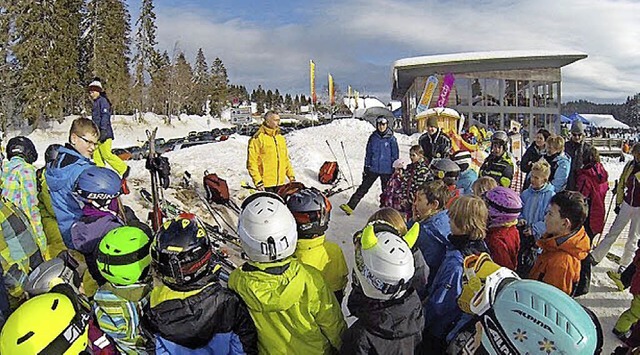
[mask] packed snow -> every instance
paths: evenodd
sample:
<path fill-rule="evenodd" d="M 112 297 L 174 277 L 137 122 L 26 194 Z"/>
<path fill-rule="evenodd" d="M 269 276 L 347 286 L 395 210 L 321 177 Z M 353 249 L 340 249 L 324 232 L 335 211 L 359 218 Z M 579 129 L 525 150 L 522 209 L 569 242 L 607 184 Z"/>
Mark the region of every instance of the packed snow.
<path fill-rule="evenodd" d="M 286 135 L 290 156 L 297 180 L 325 191 L 330 186 L 320 184 L 317 180 L 317 173 L 323 162 L 337 160 L 341 170 L 348 181 L 342 180 L 338 187 L 357 186 L 361 180 L 366 142 L 374 127 L 368 122 L 352 119 L 343 119 L 324 125 L 298 130 Z M 209 222 L 213 222 L 202 203 L 192 195 L 185 194 L 180 184 L 186 170 L 193 175 L 197 191 L 203 194 L 201 182 L 204 170 L 214 173 L 227 180 L 233 200 L 239 204 L 250 192 L 240 186 L 242 182 L 252 183 L 245 167 L 248 137 L 234 134 L 228 140 L 166 153 L 171 165 L 171 187 L 164 192 L 165 198 L 200 216 Z M 190 131 L 200 131 L 231 126 L 213 117 L 183 116 L 166 125 L 161 117 L 147 113 L 140 122 L 129 116 L 116 116 L 112 119 L 115 135 L 114 148 L 121 148 L 132 145 L 142 145 L 146 140 L 146 131 L 158 127 L 157 136 L 167 139 L 186 136 Z M 632 296 L 627 292 L 619 292 L 608 278 L 605 272 L 618 266 L 606 259 L 601 264 L 594 268 L 590 293 L 576 300 L 592 309 L 599 317 L 605 336 L 605 353 L 610 353 L 620 342 L 610 333 L 618 316 L 629 307 Z M 380 184 L 378 180 L 358 206 L 353 215 L 347 217 L 337 206 L 346 202 L 355 188 L 336 194 L 330 198 L 333 209 L 327 237 L 342 246 L 350 269 L 353 265 L 352 235 L 364 226 L 369 216 L 378 209 Z M 143 187 L 150 188 L 150 178 L 143 161 L 128 161 L 132 171 L 128 180 L 131 193 L 123 197 L 123 202 L 133 208 L 141 219 L 146 219 L 150 206 L 140 197 L 139 190 Z M 66 142 L 73 117 L 68 117 L 61 123 L 54 123 L 49 127 L 38 129 L 29 135 L 41 155 L 35 166 L 40 167 L 44 164 L 43 153 L 49 144 Z M 411 136 L 396 133 L 402 158 L 409 162 L 409 147 L 417 143 L 418 133 Z M 620 175 L 624 163 L 612 158 L 605 158 L 604 164 L 609 173 L 611 186 Z M 611 251 L 620 255 L 627 235 L 625 230 Z M 224 207 L 218 207 L 232 225 L 236 225 L 238 217 Z M 616 216 L 612 210 L 608 217 L 606 232 Z M 610 192 L 606 199 L 607 205 L 612 201 Z M 19 132 L 9 132 L 8 138 L 15 136 Z M 332 153 L 327 143 L 329 143 L 336 157 Z M 347 316 L 348 312 L 343 305 L 343 310 Z"/>

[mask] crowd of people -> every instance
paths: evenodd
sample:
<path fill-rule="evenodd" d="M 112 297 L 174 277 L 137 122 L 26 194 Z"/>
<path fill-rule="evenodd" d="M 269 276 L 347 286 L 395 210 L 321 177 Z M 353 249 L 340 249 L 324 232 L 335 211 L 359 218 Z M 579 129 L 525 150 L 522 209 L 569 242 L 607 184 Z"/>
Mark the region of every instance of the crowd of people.
<path fill-rule="evenodd" d="M 246 262 L 226 276 L 206 230 L 195 215 L 184 213 L 152 230 L 118 199 L 126 189 L 127 167 L 100 150 L 110 148 L 113 133 L 104 106 L 102 85 L 93 82 L 89 89 L 96 106 L 93 119 L 77 118 L 71 126 L 67 143 L 47 148 L 45 167 L 36 171 L 37 151 L 26 136 L 9 140 L 2 176 L 0 259 L 0 318 L 4 324 L 0 337 L 0 354 L 327 354 L 550 353 L 599 354 L 604 343 L 598 318 L 572 299 L 589 291 L 590 265 L 598 263 L 630 220 L 632 231 L 620 264 L 629 266 L 609 275 L 623 289 L 630 286 L 635 297 L 629 310 L 621 315 L 614 331 L 631 348 L 639 346 L 640 330 L 633 327 L 640 316 L 640 274 L 636 274 L 640 251 L 632 261 L 637 235 L 635 214 L 640 207 L 640 144 L 633 147 L 634 160 L 626 165 L 617 189 L 616 223 L 592 253 L 593 236 L 604 230 L 604 198 L 609 180 L 595 149 L 584 143 L 584 127 L 574 125 L 569 143 L 541 129 L 521 163 L 529 185 L 519 194 L 511 188 L 515 164 L 509 152 L 509 135 L 498 130 L 491 138 L 491 153 L 479 167 L 468 151 L 452 151 L 450 140 L 432 119 L 426 133 L 409 149 L 410 164 L 402 162 L 396 139 L 385 117 L 379 117 L 367 143 L 362 184 L 340 209 L 349 216 L 379 177 L 382 183 L 380 205 L 348 242 L 354 244 L 354 268 L 349 271 L 342 248 L 326 238 L 332 210 L 330 201 L 320 190 L 297 183 L 276 112 L 265 113 L 263 127 L 248 141 L 247 168 L 257 190 L 241 203 L 237 230 Z M 343 301 L 356 321 L 348 326 L 341 308 Z"/>

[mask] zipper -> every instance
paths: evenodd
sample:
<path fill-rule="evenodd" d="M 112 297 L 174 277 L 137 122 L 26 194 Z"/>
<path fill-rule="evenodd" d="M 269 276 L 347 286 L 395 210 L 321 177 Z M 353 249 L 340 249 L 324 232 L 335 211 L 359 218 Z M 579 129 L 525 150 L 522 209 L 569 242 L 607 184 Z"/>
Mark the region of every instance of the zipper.
<path fill-rule="evenodd" d="M 280 168 L 279 170 L 280 164 L 279 150 L 278 148 L 277 135 L 274 135 L 273 137 L 276 150 L 277 167 L 276 176 L 276 186 L 279 186 L 279 178 Z"/>

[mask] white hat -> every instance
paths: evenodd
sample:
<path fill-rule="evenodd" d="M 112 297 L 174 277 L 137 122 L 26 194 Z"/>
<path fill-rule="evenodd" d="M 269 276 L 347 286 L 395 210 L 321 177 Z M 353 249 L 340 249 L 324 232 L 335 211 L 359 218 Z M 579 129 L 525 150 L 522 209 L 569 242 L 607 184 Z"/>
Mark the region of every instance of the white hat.
<path fill-rule="evenodd" d="M 453 161 L 460 166 L 467 163 L 467 167 L 471 165 L 472 161 L 471 157 L 471 153 L 467 151 L 459 151 L 453 154 L 451 161 L 452 160 Z"/>
<path fill-rule="evenodd" d="M 98 91 L 100 92 L 104 90 L 103 89 L 101 82 L 97 80 L 93 80 L 88 86 L 89 90 Z"/>

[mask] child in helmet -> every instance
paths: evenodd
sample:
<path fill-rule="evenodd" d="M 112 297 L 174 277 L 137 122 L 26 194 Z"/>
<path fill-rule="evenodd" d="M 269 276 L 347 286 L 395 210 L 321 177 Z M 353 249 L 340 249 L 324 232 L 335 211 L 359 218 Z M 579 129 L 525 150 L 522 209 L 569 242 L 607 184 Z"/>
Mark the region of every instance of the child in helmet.
<path fill-rule="evenodd" d="M 134 227 L 124 226 L 113 229 L 102 238 L 98 247 L 96 261 L 102 277 L 108 281 L 100 287 L 94 297 L 93 310 L 100 328 L 113 339 L 120 352 L 124 354 L 138 354 L 153 353 L 154 349 L 153 338 L 143 327 L 142 319 L 148 311 L 149 299 L 151 288 L 149 273 L 151 258 L 149 251 L 151 240 L 143 231 Z"/>
<path fill-rule="evenodd" d="M 509 138 L 505 131 L 496 131 L 491 138 L 491 151 L 489 156 L 485 160 L 480 169 L 480 176 L 487 176 L 492 178 L 500 185 L 506 187 L 510 187 L 514 175 L 515 165 L 508 149 Z"/>
<path fill-rule="evenodd" d="M 415 222 L 411 229 L 415 231 L 415 238 L 404 238 L 411 248 L 414 260 L 415 273 L 412 279 L 412 287 L 416 290 L 422 302 L 428 294 L 428 279 L 430 271 L 422 254 L 416 243 L 420 232 L 420 224 Z M 373 225 L 375 229 L 388 230 L 397 235 L 404 237 L 408 232 L 406 221 L 400 212 L 392 208 L 382 208 L 370 216 L 367 225 Z"/>
<path fill-rule="evenodd" d="M 348 279 L 348 268 L 341 248 L 335 243 L 326 240 L 325 233 L 328 227 L 331 211 L 331 204 L 327 197 L 315 188 L 306 188 L 297 191 L 287 199 L 287 206 L 292 213 L 296 221 L 298 236 L 297 247 L 294 255 L 301 263 L 315 267 L 322 273 L 328 287 L 336 296 L 339 304 L 344 297 L 344 292 Z"/>
<path fill-rule="evenodd" d="M 258 329 L 258 352 L 265 354 L 273 352 L 285 353 L 324 354 L 337 351 L 341 345 L 341 336 L 346 326 L 339 304 L 318 270 L 302 263 L 292 256 L 296 248 L 297 236 L 295 219 L 282 200 L 277 195 L 265 192 L 252 195 L 243 202 L 239 222 L 238 231 L 244 251 L 250 260 L 231 273 L 229 280 L 229 287 L 240 295 L 246 303 Z"/>
<path fill-rule="evenodd" d="M 36 171 L 38 190 L 38 207 L 40 211 L 43 230 L 47 240 L 47 253 L 49 257 L 55 257 L 61 252 L 68 249 L 64 243 L 58 225 L 51 201 L 51 197 L 45 176 L 46 166 L 56 159 L 58 152 L 58 148 L 62 146 L 58 144 L 52 144 L 45 150 L 45 166 Z"/>
<path fill-rule="evenodd" d="M 405 166 L 405 162 L 402 158 L 398 158 L 393 163 L 394 171 L 386 185 L 383 187 L 383 191 L 380 197 L 380 207 L 389 207 L 394 208 L 405 213 L 407 198 L 405 194 L 405 189 L 403 189 L 403 178 Z"/>
<path fill-rule="evenodd" d="M 489 251 L 484 241 L 488 216 L 488 211 L 484 201 L 480 198 L 475 196 L 462 196 L 449 207 L 450 226 L 451 234 L 448 236 L 446 254 L 431 286 L 429 298 L 425 306 L 425 353 L 443 353 L 447 343 L 455 338 L 459 329 L 471 319 L 463 315 L 462 310 L 458 307 L 457 300 L 462 291 L 463 261 L 466 256 Z"/>
<path fill-rule="evenodd" d="M 38 245 L 42 253 L 46 258 L 47 242 L 43 229 L 40 212 L 38 207 L 36 170 L 32 164 L 37 160 L 38 154 L 33 143 L 29 138 L 22 136 L 17 136 L 9 140 L 6 147 L 8 163 L 2 166 L 2 176 L 0 182 L 2 185 L 2 196 L 17 205 L 29 218 L 31 227 L 34 229 Z"/>
<path fill-rule="evenodd" d="M 493 178 L 489 177 L 479 177 L 472 185 L 472 193 L 476 196 L 481 197 L 488 191 L 498 186 L 497 182 Z"/>
<path fill-rule="evenodd" d="M 501 268 L 489 261 L 479 267 L 465 259 L 464 279 L 477 278 L 482 282 L 465 282 L 463 294 L 472 293 L 471 302 L 466 307 L 468 311 L 477 317 L 473 335 L 467 338 L 466 343 L 458 344 L 458 351 L 450 353 L 478 354 L 536 354 L 540 353 L 581 354 L 601 354 L 603 345 L 603 336 L 602 329 L 597 317 L 592 312 L 558 289 L 544 283 L 532 280 L 522 280 L 510 270 Z"/>
<path fill-rule="evenodd" d="M 0 335 L 0 354 L 80 354 L 86 351 L 89 343 L 88 334 L 89 314 L 82 309 L 72 292 L 61 293 L 54 291 L 30 298 L 16 310 L 8 319 Z"/>
<path fill-rule="evenodd" d="M 155 335 L 155 349 L 157 354 L 176 354 L 197 353 L 217 354 L 218 352 L 228 354 L 258 354 L 256 329 L 245 304 L 238 295 L 219 284 L 219 277 L 221 266 L 212 250 L 213 246 L 204 229 L 193 219 L 179 217 L 163 224 L 157 233 L 151 246 L 151 252 L 153 267 L 160 280 L 153 288 L 151 292 L 148 318 L 151 330 Z"/>
<path fill-rule="evenodd" d="M 590 242 L 583 225 L 587 217 L 587 207 L 584 198 L 580 193 L 571 191 L 562 191 L 552 197 L 545 219 L 546 232 L 536 244 L 542 249 L 542 253 L 538 256 L 528 278 L 541 281 L 557 287 L 569 295 L 573 294 L 575 284 L 580 280 L 580 262 L 587 257 L 590 249 Z"/>
<path fill-rule="evenodd" d="M 476 171 L 471 167 L 472 164 L 471 153 L 467 151 L 459 151 L 453 154 L 452 159 L 459 166 L 460 170 L 460 174 L 458 179 L 456 183 L 456 187 L 461 190 L 461 193 L 465 195 L 470 195 L 472 192 L 472 184 L 478 179 L 478 175 Z"/>
<path fill-rule="evenodd" d="M 518 265 L 518 255 L 520 248 L 520 236 L 517 226 L 518 218 L 522 210 L 522 203 L 517 193 L 509 188 L 499 186 L 485 193 L 484 199 L 487 204 L 489 214 L 487 235 L 485 241 L 490 251 L 491 258 L 499 265 L 503 266 L 515 271 Z"/>
<path fill-rule="evenodd" d="M 417 192 L 415 201 L 413 207 L 413 221 L 420 224 L 420 233 L 417 241 L 417 245 L 420 250 L 429 269 L 429 275 L 427 287 L 430 286 L 444 258 L 447 244 L 447 237 L 450 233 L 449 217 L 445 208 L 445 205 L 449 198 L 450 194 L 444 182 L 440 180 L 436 180 L 423 185 L 422 189 Z"/>
<path fill-rule="evenodd" d="M 403 180 L 403 188 L 406 194 L 406 202 L 401 212 L 406 211 L 405 216 L 406 220 L 412 218 L 412 204 L 419 189 L 427 182 L 433 180 L 433 175 L 425 159 L 423 151 L 420 145 L 413 145 L 410 149 L 410 158 L 411 162 L 405 169 Z"/>
<path fill-rule="evenodd" d="M 72 247 L 71 234 L 71 225 L 82 216 L 82 207 L 73 195 L 73 189 L 80 174 L 86 169 L 93 165 L 91 158 L 98 142 L 99 132 L 98 127 L 88 118 L 78 118 L 72 123 L 69 135 L 69 142 L 63 146 L 58 148 L 58 154 L 54 160 L 47 165 L 45 176 L 51 197 L 51 201 L 63 240 L 67 247 Z"/>
<path fill-rule="evenodd" d="M 112 230 L 125 224 L 116 214 L 117 206 L 115 200 L 120 194 L 120 177 L 115 171 L 105 168 L 91 166 L 83 171 L 79 176 L 74 187 L 74 193 L 83 204 L 81 217 L 71 226 L 70 249 L 79 252 L 82 256 L 73 253 L 81 262 L 86 263 L 89 274 L 98 285 L 102 285 L 107 281 L 98 270 L 95 257 L 97 246 L 105 235 Z M 95 291 L 96 287 L 85 275 L 85 291 L 90 297 Z"/>
<path fill-rule="evenodd" d="M 448 208 L 460 195 L 460 191 L 456 185 L 460 171 L 460 167 L 455 163 L 451 160 L 447 158 L 443 158 L 435 161 L 431 166 L 431 169 L 434 175 L 435 179 L 443 181 L 446 185 L 446 187 L 450 193 L 450 196 L 445 205 Z"/>
<path fill-rule="evenodd" d="M 352 315 L 359 319 L 344 333 L 342 346 L 340 350 L 341 354 L 414 354 L 421 344 L 424 321 L 422 305 L 416 291 L 412 286 L 412 279 L 415 271 L 413 255 L 409 243 L 413 243 L 417 237 L 418 229 L 413 229 L 410 235 L 398 236 L 393 229 L 385 228 L 383 224 L 369 224 L 363 230 L 360 237 L 355 238 L 355 265 L 352 278 L 352 289 L 348 301 L 348 307 Z"/>

